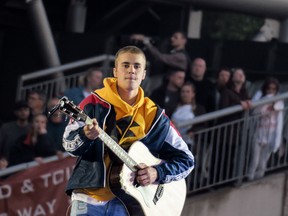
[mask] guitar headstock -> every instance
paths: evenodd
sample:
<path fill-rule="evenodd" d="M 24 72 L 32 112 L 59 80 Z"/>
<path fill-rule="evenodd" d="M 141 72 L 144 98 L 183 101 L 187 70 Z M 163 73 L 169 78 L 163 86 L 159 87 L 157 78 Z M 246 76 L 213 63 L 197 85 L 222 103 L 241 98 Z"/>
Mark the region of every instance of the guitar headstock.
<path fill-rule="evenodd" d="M 77 106 L 65 96 L 60 99 L 59 100 L 58 104 L 48 112 L 49 116 L 53 115 L 53 113 L 57 110 L 78 121 L 82 121 L 85 122 L 87 118 L 87 115 Z"/>

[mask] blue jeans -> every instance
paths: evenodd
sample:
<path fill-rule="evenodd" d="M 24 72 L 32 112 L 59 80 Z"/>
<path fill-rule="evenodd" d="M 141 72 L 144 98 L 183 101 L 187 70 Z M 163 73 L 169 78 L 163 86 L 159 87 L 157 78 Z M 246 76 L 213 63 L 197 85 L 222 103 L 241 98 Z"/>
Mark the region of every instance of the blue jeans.
<path fill-rule="evenodd" d="M 104 205 L 93 205 L 83 202 L 84 201 L 73 200 L 72 203 L 71 211 L 70 216 L 128 216 L 128 214 L 125 207 L 119 199 L 115 198 L 110 201 Z"/>

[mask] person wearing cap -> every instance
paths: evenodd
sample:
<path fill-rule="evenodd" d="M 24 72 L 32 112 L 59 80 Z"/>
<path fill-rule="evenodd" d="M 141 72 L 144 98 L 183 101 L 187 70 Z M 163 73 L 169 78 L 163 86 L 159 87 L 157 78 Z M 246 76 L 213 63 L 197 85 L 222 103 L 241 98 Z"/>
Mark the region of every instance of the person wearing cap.
<path fill-rule="evenodd" d="M 12 147 L 18 138 L 24 135 L 28 132 L 30 111 L 28 104 L 24 101 L 17 101 L 14 106 L 14 114 L 16 118 L 15 120 L 8 122 L 4 123 L 0 129 L 0 169 L 4 169 L 8 166 L 9 162 L 9 156 L 11 147 Z"/>

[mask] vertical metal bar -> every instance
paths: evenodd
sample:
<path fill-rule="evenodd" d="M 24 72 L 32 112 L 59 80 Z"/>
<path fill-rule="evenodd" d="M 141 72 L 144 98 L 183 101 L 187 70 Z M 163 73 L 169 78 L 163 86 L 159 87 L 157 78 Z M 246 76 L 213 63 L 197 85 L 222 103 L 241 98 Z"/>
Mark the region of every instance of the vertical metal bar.
<path fill-rule="evenodd" d="M 247 133 L 249 126 L 249 110 L 244 112 L 244 119 L 242 131 L 241 137 L 239 161 L 238 166 L 239 164 L 237 171 L 237 180 L 236 184 L 238 185 L 242 183 L 244 175 L 243 177 L 243 175 L 244 165 L 246 153 L 246 147 L 247 137 Z"/>

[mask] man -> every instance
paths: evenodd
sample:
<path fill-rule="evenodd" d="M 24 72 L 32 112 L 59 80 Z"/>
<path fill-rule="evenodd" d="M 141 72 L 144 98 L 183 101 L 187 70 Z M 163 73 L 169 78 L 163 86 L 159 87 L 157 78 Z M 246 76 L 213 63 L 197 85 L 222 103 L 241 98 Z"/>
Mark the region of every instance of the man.
<path fill-rule="evenodd" d="M 186 80 L 192 82 L 194 85 L 196 89 L 196 102 L 200 104 L 205 107 L 206 111 L 209 112 L 215 111 L 216 107 L 216 89 L 214 85 L 210 80 L 205 77 L 206 69 L 207 69 L 205 60 L 201 58 L 195 58 L 192 63 L 191 72 L 190 71 L 190 76 L 186 77 Z"/>
<path fill-rule="evenodd" d="M 37 115 L 38 114 L 46 114 L 46 111 L 47 95 L 44 90 L 38 89 L 34 89 L 29 92 L 27 96 L 27 102 L 30 109 L 30 114 L 29 121 L 32 121 L 33 116 Z"/>
<path fill-rule="evenodd" d="M 180 101 L 180 90 L 184 83 L 185 79 L 185 71 L 181 70 L 170 70 L 172 71 L 168 72 L 167 78 L 168 79 L 163 81 L 161 86 L 157 88 L 151 93 L 150 98 L 162 108 L 164 108 L 166 113 L 168 117 L 171 117 L 172 113 L 174 112 Z"/>
<path fill-rule="evenodd" d="M 220 109 L 219 108 L 219 104 L 220 96 L 222 91 L 226 86 L 230 78 L 231 74 L 231 72 L 229 68 L 223 67 L 218 72 L 217 78 L 215 83 L 216 93 L 215 91 L 216 103 L 216 110 Z"/>
<path fill-rule="evenodd" d="M 141 34 L 135 34 L 131 35 L 130 39 L 138 41 L 141 41 L 144 45 L 149 51 L 154 58 L 164 64 L 165 66 L 163 71 L 165 72 L 170 70 L 172 68 L 177 68 L 186 72 L 188 72 L 190 67 L 191 61 L 189 56 L 186 52 L 185 48 L 187 43 L 187 38 L 185 33 L 181 31 L 177 31 L 172 34 L 172 35 L 170 39 L 172 49 L 171 49 L 169 53 L 162 53 L 154 46 L 152 44 L 149 37 L 145 36 Z"/>
<path fill-rule="evenodd" d="M 15 120 L 10 122 L 4 123 L 0 129 L 0 169 L 5 169 L 9 164 L 10 157 L 9 159 L 9 157 L 12 146 L 15 144 L 18 138 L 24 135 L 28 132 L 30 111 L 29 107 L 26 101 L 18 101 L 15 103 L 14 110 L 14 114 L 16 118 Z"/>
<path fill-rule="evenodd" d="M 103 73 L 100 69 L 96 67 L 92 67 L 91 69 L 90 67 L 84 77 L 83 84 L 83 85 L 76 87 L 71 88 L 64 91 L 63 95 L 65 95 L 66 96 L 76 104 L 78 105 L 83 99 L 89 95 L 95 90 L 102 87 L 103 79 Z"/>
<path fill-rule="evenodd" d="M 109 178 L 109 168 L 112 162 L 118 161 L 103 144 L 99 137 L 99 130 L 101 128 L 120 145 L 124 148 L 130 147 L 135 141 L 140 140 L 155 155 L 164 160 L 163 163 L 153 166 L 149 166 L 142 164 L 137 167 L 137 171 L 130 178 L 134 178 L 135 184 L 145 187 L 157 182 L 161 183 L 166 183 L 183 179 L 191 172 L 194 166 L 194 159 L 192 154 L 188 149 L 186 144 L 171 124 L 169 119 L 164 113 L 162 109 L 157 106 L 148 98 L 144 96 L 144 92 L 140 85 L 145 78 L 146 74 L 146 59 L 144 53 L 138 48 L 134 46 L 122 47 L 116 54 L 115 59 L 115 67 L 113 70 L 114 78 L 108 78 L 104 79 L 104 88 L 97 90 L 82 101 L 79 106 L 92 120 L 92 123 L 88 124 L 78 121 L 71 120 L 67 126 L 63 138 L 63 147 L 71 154 L 79 157 L 74 170 L 68 182 L 66 193 L 72 196 L 72 200 L 71 215 L 93 215 L 97 216 L 106 215 L 108 211 L 110 216 L 123 216 L 128 214 L 124 205 L 112 192 L 108 182 Z M 139 155 L 143 154 L 142 150 Z"/>

